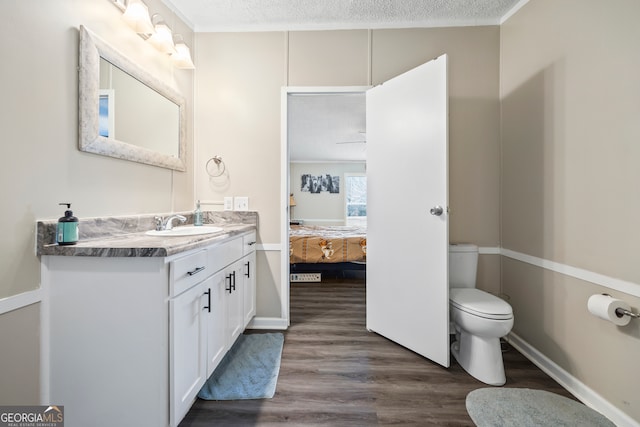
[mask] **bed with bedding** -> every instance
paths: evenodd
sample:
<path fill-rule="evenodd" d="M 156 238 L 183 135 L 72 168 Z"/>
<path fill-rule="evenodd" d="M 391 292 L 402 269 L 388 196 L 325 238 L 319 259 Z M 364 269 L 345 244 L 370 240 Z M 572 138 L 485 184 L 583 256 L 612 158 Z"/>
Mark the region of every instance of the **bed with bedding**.
<path fill-rule="evenodd" d="M 364 271 L 366 266 L 366 228 L 361 226 L 317 226 L 291 225 L 289 234 L 290 244 L 290 273 L 330 272 L 343 276 L 345 271 Z"/>

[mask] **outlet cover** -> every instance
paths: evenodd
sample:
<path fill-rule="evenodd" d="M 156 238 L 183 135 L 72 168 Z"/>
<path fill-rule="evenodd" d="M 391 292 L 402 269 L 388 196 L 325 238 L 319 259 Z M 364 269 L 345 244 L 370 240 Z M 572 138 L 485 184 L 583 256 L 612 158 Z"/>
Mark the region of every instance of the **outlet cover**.
<path fill-rule="evenodd" d="M 234 197 L 234 210 L 239 211 L 248 211 L 249 207 L 249 202 L 248 197 Z"/>
<path fill-rule="evenodd" d="M 224 197 L 224 210 L 227 211 L 232 211 L 233 209 L 233 197 Z"/>

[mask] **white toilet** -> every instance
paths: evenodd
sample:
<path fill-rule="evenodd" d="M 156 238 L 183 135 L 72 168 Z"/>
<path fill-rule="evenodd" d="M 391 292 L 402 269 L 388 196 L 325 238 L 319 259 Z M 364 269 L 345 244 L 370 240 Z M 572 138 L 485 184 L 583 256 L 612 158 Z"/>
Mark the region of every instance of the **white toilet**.
<path fill-rule="evenodd" d="M 486 384 L 500 386 L 506 382 L 499 338 L 509 334 L 514 322 L 512 308 L 507 302 L 491 294 L 475 288 L 478 257 L 478 246 L 470 244 L 450 244 L 449 249 L 449 295 L 451 320 L 455 329 L 456 340 L 451 346 L 451 352 L 460 365 L 471 375 Z"/>

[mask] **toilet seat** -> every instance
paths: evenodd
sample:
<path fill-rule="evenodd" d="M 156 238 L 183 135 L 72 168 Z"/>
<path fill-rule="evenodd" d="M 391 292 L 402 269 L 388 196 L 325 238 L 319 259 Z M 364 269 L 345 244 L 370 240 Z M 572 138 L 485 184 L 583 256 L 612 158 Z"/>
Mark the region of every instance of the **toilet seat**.
<path fill-rule="evenodd" d="M 475 288 L 451 288 L 449 294 L 450 304 L 457 309 L 478 317 L 497 320 L 507 320 L 513 318 L 512 307 L 505 301 L 491 294 Z"/>

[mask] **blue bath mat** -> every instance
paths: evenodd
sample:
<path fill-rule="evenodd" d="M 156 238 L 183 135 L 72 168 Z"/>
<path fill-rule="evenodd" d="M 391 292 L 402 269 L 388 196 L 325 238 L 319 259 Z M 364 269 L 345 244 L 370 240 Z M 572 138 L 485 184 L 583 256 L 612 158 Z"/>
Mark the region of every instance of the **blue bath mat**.
<path fill-rule="evenodd" d="M 241 335 L 199 392 L 198 397 L 205 400 L 231 400 L 272 398 L 275 392 L 284 340 L 283 333 L 262 333 Z"/>

